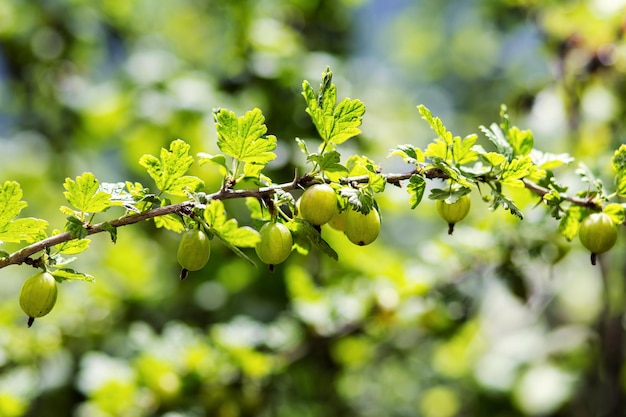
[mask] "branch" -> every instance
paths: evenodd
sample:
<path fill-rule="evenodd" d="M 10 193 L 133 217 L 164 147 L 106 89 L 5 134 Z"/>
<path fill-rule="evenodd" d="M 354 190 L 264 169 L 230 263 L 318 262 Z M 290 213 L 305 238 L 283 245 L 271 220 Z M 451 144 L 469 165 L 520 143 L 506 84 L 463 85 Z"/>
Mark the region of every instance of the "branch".
<path fill-rule="evenodd" d="M 111 227 L 116 228 L 130 225 L 161 216 L 172 214 L 188 215 L 196 207 L 200 207 L 199 203 L 188 201 L 156 208 L 139 214 L 129 214 L 110 221 L 85 226 L 89 235 L 105 232 Z M 301 177 L 295 177 L 293 181 L 257 189 L 235 190 L 228 188 L 223 188 L 214 193 L 205 195 L 207 200 L 222 200 L 251 197 L 261 199 L 271 196 L 278 190 L 289 191 L 301 188 L 306 188 L 317 181 L 307 174 Z M 50 247 L 75 239 L 68 231 L 47 238 L 29 245 L 11 254 L 7 257 L 0 258 L 0 269 L 12 265 L 27 263 L 34 266 L 38 263 L 29 257 Z M 417 174 L 429 179 L 449 179 L 448 175 L 441 170 L 436 168 L 426 170 L 417 168 L 410 172 L 383 174 L 388 184 L 400 186 L 400 181 L 407 180 L 412 176 Z M 532 192 L 542 197 L 550 191 L 530 181 L 523 180 L 526 188 Z M 369 182 L 369 177 L 365 175 L 345 178 L 339 182 L 345 185 Z M 574 204 L 595 208 L 598 204 L 591 200 L 572 197 L 566 199 Z"/>

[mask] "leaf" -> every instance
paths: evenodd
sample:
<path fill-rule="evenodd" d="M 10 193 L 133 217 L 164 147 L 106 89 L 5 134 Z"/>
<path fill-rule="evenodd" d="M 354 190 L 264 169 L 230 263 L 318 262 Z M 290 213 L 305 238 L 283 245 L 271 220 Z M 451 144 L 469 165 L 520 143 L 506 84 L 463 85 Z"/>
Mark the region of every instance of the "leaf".
<path fill-rule="evenodd" d="M 523 219 L 523 214 L 516 205 L 514 201 L 500 193 L 492 189 L 492 198 L 493 196 L 492 207 L 495 209 L 501 206 L 507 210 L 509 210 L 511 214 L 517 217 L 521 220 Z"/>
<path fill-rule="evenodd" d="M 366 214 L 374 208 L 374 198 L 372 194 L 363 189 L 357 189 L 350 187 L 344 187 L 339 190 L 341 196 L 347 199 L 348 203 L 352 206 L 352 208 L 364 214 Z"/>
<path fill-rule="evenodd" d="M 0 228 L 0 241 L 17 243 L 22 242 L 32 243 L 45 238 L 46 236 L 46 230 L 48 226 L 48 222 L 44 220 L 36 218 L 20 218 L 12 221 Z"/>
<path fill-rule="evenodd" d="M 568 164 L 575 160 L 568 153 L 555 154 L 547 152 L 543 152 L 536 149 L 532 149 L 529 155 L 532 159 L 535 165 L 544 170 L 551 170 L 560 166 L 564 164 Z"/>
<path fill-rule="evenodd" d="M 496 152 L 488 152 L 484 153 L 481 153 L 480 156 L 486 162 L 493 167 L 497 167 L 499 166 L 506 161 L 507 161 L 507 158 L 503 155 Z"/>
<path fill-rule="evenodd" d="M 19 183 L 12 181 L 5 181 L 0 190 L 0 228 L 6 225 L 14 218 L 18 216 L 22 209 L 26 207 L 27 203 L 21 200 L 23 194 Z"/>
<path fill-rule="evenodd" d="M 95 177 L 93 173 L 89 172 L 85 172 L 74 180 L 70 178 L 66 178 L 64 185 L 65 190 L 64 195 L 68 202 L 82 213 L 98 213 L 106 210 L 114 204 L 111 201 L 111 195 L 101 190 L 99 181 Z"/>
<path fill-rule="evenodd" d="M 607 205 L 603 208 L 603 212 L 610 216 L 614 223 L 618 225 L 623 224 L 626 218 L 625 208 L 621 205 L 616 203 L 612 203 Z"/>
<path fill-rule="evenodd" d="M 306 239 L 313 245 L 318 248 L 324 253 L 333 259 L 338 261 L 338 254 L 322 237 L 318 230 L 306 220 L 299 218 L 295 218 L 294 220 L 286 223 L 285 224 L 290 230 L 294 236 L 294 239 Z"/>
<path fill-rule="evenodd" d="M 330 151 L 321 155 L 317 154 L 311 154 L 308 159 L 309 161 L 316 162 L 319 166 L 320 170 L 326 173 L 333 174 L 337 174 L 347 176 L 348 174 L 348 169 L 344 166 L 340 164 L 340 156 L 339 152 L 335 151 Z"/>
<path fill-rule="evenodd" d="M 362 131 L 358 128 L 362 122 L 362 117 L 365 112 L 365 106 L 360 100 L 345 98 L 335 107 L 336 103 L 336 87 L 332 82 L 332 71 L 327 67 L 324 73 L 318 94 L 316 95 L 308 81 L 304 81 L 302 87 L 304 96 L 307 106 L 306 111 L 310 116 L 321 138 L 327 143 L 338 145 L 357 135 Z"/>
<path fill-rule="evenodd" d="M 88 235 L 88 231 L 82 221 L 78 218 L 74 216 L 67 216 L 67 221 L 65 225 L 64 230 L 69 232 L 71 237 L 76 239 L 80 239 L 84 238 Z"/>
<path fill-rule="evenodd" d="M 534 144 L 534 138 L 532 132 L 528 130 L 521 131 L 519 128 L 514 126 L 508 130 L 508 138 L 515 155 L 521 156 L 525 156 L 529 154 L 533 148 Z"/>
<path fill-rule="evenodd" d="M 485 126 L 480 126 L 480 128 L 489 140 L 495 145 L 498 152 L 504 155 L 508 159 L 512 158 L 513 154 L 513 149 L 510 144 L 506 139 L 504 134 L 501 128 L 496 123 L 490 124 L 490 128 L 486 128 Z"/>
<path fill-rule="evenodd" d="M 89 247 L 90 241 L 89 239 L 73 239 L 68 241 L 54 246 L 60 254 L 71 255 L 81 253 Z"/>
<path fill-rule="evenodd" d="M 395 156 L 400 156 L 406 162 L 412 164 L 416 164 L 424 161 L 424 154 L 421 149 L 417 148 L 412 145 L 408 144 L 399 145 L 389 153 L 388 157 Z"/>
<path fill-rule="evenodd" d="M 501 176 L 501 180 L 503 184 L 519 187 L 524 187 L 524 185 L 521 181 L 521 179 L 529 175 L 533 171 L 534 165 L 531 158 L 528 156 L 515 158 L 504 166 Z"/>
<path fill-rule="evenodd" d="M 209 227 L 218 229 L 227 222 L 227 217 L 224 205 L 221 200 L 211 200 L 206 206 L 204 213 L 204 218 L 209 226 Z"/>
<path fill-rule="evenodd" d="M 200 166 L 206 163 L 212 163 L 222 167 L 224 171 L 224 174 L 228 173 L 228 168 L 226 158 L 223 154 L 218 154 L 214 155 L 206 153 L 198 153 L 199 160 L 198 162 Z"/>
<path fill-rule="evenodd" d="M 239 118 L 233 112 L 222 108 L 214 114 L 218 137 L 218 146 L 225 154 L 250 165 L 246 174 L 250 176 L 256 176 L 267 163 L 276 158 L 276 154 L 272 152 L 276 147 L 276 137 L 272 135 L 266 135 L 267 130 L 264 117 L 260 109 L 255 108 Z M 239 173 L 231 173 L 235 175 Z"/>
<path fill-rule="evenodd" d="M 251 218 L 257 220 L 270 221 L 271 217 L 269 210 L 265 210 L 261 203 L 257 198 L 253 197 L 247 197 L 245 200 L 246 205 L 250 213 Z"/>
<path fill-rule="evenodd" d="M 622 197 L 626 197 L 626 175 L 616 178 L 617 185 L 616 183 L 616 192 L 618 196 Z"/>
<path fill-rule="evenodd" d="M 78 280 L 90 282 L 95 282 L 94 277 L 88 274 L 78 272 L 72 269 L 66 268 L 62 268 L 56 270 L 50 273 L 59 281 L 74 280 Z"/>
<path fill-rule="evenodd" d="M 626 144 L 622 144 L 615 152 L 612 159 L 612 165 L 619 177 L 620 176 L 626 176 Z"/>
<path fill-rule="evenodd" d="M 571 205 L 565 212 L 558 225 L 558 229 L 561 234 L 569 241 L 573 240 L 577 235 L 580 223 L 583 217 L 583 211 L 585 210 L 582 206 Z"/>
<path fill-rule="evenodd" d="M 181 233 L 186 229 L 182 220 L 178 215 L 172 214 L 166 214 L 168 215 L 155 217 L 154 220 L 155 226 L 158 228 L 164 228 L 172 231 L 176 233 Z"/>
<path fill-rule="evenodd" d="M 160 154 L 160 158 L 147 154 L 142 156 L 139 161 L 140 165 L 143 166 L 154 181 L 160 191 L 179 196 L 186 196 L 188 192 L 194 192 L 204 185 L 202 180 L 194 176 L 185 176 L 186 173 L 193 162 L 193 158 L 189 155 L 190 145 L 182 140 L 178 139 L 170 143 L 169 150 L 162 148 Z"/>
<path fill-rule="evenodd" d="M 250 263 L 251 265 L 256 266 L 256 263 L 249 257 L 240 249 L 236 246 L 231 243 L 228 239 L 222 236 L 219 232 L 215 231 L 213 231 L 213 232 L 222 243 L 237 255 Z"/>
<path fill-rule="evenodd" d="M 448 157 L 448 147 L 446 143 L 441 139 L 436 139 L 428 145 L 424 152 L 424 156 L 433 159 L 439 159 L 445 161 Z"/>
<path fill-rule="evenodd" d="M 102 225 L 103 230 L 104 230 L 109 233 L 112 242 L 115 243 L 117 242 L 117 228 L 113 226 L 108 222 L 103 222 Z"/>
<path fill-rule="evenodd" d="M 443 140 L 445 145 L 452 145 L 453 141 L 453 137 L 452 133 L 447 130 L 440 118 L 433 116 L 429 109 L 422 105 L 417 106 L 419 112 L 424 120 L 427 121 L 430 126 L 437 135 Z"/>
<path fill-rule="evenodd" d="M 423 176 L 417 175 L 412 175 L 409 180 L 409 182 L 407 185 L 407 191 L 409 192 L 410 196 L 409 202 L 411 206 L 411 209 L 415 209 L 421 201 L 423 197 L 426 186 L 426 182 Z"/>
<path fill-rule="evenodd" d="M 478 157 L 478 152 L 473 149 L 473 147 L 477 140 L 477 135 L 473 134 L 466 137 L 467 138 L 462 139 L 459 137 L 454 137 L 453 142 L 452 149 L 452 153 L 454 160 L 456 164 L 468 164 L 475 161 Z"/>

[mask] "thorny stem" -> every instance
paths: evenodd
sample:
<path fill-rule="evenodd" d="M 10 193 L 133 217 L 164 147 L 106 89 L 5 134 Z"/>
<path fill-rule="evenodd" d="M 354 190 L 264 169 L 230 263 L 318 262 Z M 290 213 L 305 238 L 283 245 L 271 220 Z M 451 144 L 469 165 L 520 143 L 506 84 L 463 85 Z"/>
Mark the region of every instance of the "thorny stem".
<path fill-rule="evenodd" d="M 146 211 L 142 213 L 125 215 L 110 221 L 86 226 L 88 235 L 105 232 L 110 227 L 116 228 L 130 225 L 161 216 L 172 214 L 184 215 L 191 213 L 194 207 L 202 205 L 191 200 L 179 203 L 160 207 Z M 296 177 L 290 182 L 248 190 L 234 190 L 230 188 L 223 187 L 215 193 L 206 195 L 206 200 L 224 200 L 251 197 L 259 199 L 267 198 L 279 190 L 288 191 L 308 187 L 317 181 L 307 173 L 301 177 Z M 69 232 L 64 232 L 31 244 L 13 253 L 6 257 L 0 258 L 0 269 L 12 265 L 26 263 L 32 265 L 37 264 L 30 256 L 48 248 L 74 239 Z M 429 179 L 448 179 L 447 173 L 437 168 L 425 169 L 419 167 L 409 172 L 384 174 L 387 183 L 401 187 L 400 181 L 406 180 L 417 174 Z M 547 188 L 542 187 L 528 180 L 523 180 L 524 184 L 527 189 L 541 197 L 550 192 Z M 342 178 L 339 182 L 345 185 L 364 183 L 369 182 L 369 177 L 366 175 Z M 574 204 L 590 207 L 596 207 L 597 203 L 592 200 L 574 197 L 567 197 L 566 200 Z"/>

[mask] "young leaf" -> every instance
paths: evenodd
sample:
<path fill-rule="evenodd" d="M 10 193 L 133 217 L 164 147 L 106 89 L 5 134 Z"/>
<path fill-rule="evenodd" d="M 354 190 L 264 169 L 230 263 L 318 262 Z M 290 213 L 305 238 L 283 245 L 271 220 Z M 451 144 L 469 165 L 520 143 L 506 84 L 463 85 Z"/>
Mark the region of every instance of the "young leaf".
<path fill-rule="evenodd" d="M 116 243 L 117 239 L 117 228 L 113 226 L 108 222 L 102 222 L 102 227 L 105 231 L 109 233 L 112 243 Z"/>
<path fill-rule="evenodd" d="M 172 231 L 176 233 L 182 233 L 185 229 L 184 224 L 180 216 L 173 214 L 168 214 L 164 216 L 159 216 L 154 218 L 155 226 L 158 228 L 164 228 Z"/>
<path fill-rule="evenodd" d="M 622 224 L 625 220 L 626 216 L 625 209 L 622 205 L 615 203 L 611 203 L 603 208 L 603 212 L 609 215 L 615 224 Z"/>
<path fill-rule="evenodd" d="M 411 209 L 415 209 L 421 201 L 423 197 L 426 186 L 426 182 L 423 176 L 417 175 L 412 175 L 409 180 L 409 182 L 407 185 L 407 191 L 410 195 L 410 199 L 409 202 L 411 206 Z"/>
<path fill-rule="evenodd" d="M 101 190 L 99 181 L 95 177 L 93 173 L 89 172 L 85 172 L 74 180 L 70 178 L 66 178 L 64 185 L 65 190 L 64 195 L 67 201 L 81 213 L 94 213 L 103 212 L 113 205 L 111 201 L 111 195 Z"/>
<path fill-rule="evenodd" d="M 522 156 L 528 155 L 533 148 L 534 144 L 534 140 L 532 132 L 529 130 L 522 131 L 518 128 L 514 126 L 508 130 L 508 138 L 511 145 L 515 153 L 515 155 Z"/>
<path fill-rule="evenodd" d="M 437 135 L 443 140 L 445 145 L 452 145 L 453 141 L 452 133 L 447 130 L 440 118 L 434 117 L 428 108 L 423 105 L 417 106 L 419 112 L 424 120 L 427 121 L 430 126 Z"/>
<path fill-rule="evenodd" d="M 57 245 L 55 247 L 58 252 L 62 254 L 69 255 L 77 254 L 82 252 L 88 248 L 90 243 L 90 239 L 74 239 L 67 241 Z M 61 231 L 55 230 L 52 234 L 57 234 Z"/>
<path fill-rule="evenodd" d="M 421 149 L 417 148 L 412 145 L 408 144 L 399 145 L 389 153 L 388 157 L 395 156 L 400 156 L 407 163 L 416 165 L 419 163 L 424 162 L 424 154 Z"/>
<path fill-rule="evenodd" d="M 523 187 L 524 185 L 520 180 L 532 173 L 534 166 L 532 160 L 528 155 L 524 157 L 519 157 L 513 160 L 504 166 L 501 176 L 502 183 L 518 187 Z"/>
<path fill-rule="evenodd" d="M 272 135 L 266 135 L 267 130 L 264 117 L 260 109 L 255 108 L 239 118 L 231 111 L 221 109 L 214 114 L 218 137 L 218 145 L 221 151 L 227 155 L 250 166 L 245 168 L 247 176 L 257 176 L 266 164 L 277 156 L 272 152 L 276 147 L 276 137 Z M 231 173 L 237 176 L 238 173 Z"/>
<path fill-rule="evenodd" d="M 217 165 L 221 167 L 222 174 L 225 176 L 229 172 L 226 160 L 226 157 L 222 154 L 218 154 L 214 155 L 206 153 L 200 152 L 202 153 L 198 153 L 199 160 L 198 162 L 200 166 L 206 163 L 212 163 Z"/>
<path fill-rule="evenodd" d="M 169 150 L 162 148 L 160 154 L 160 158 L 147 154 L 142 156 L 139 161 L 140 165 L 144 167 L 155 182 L 159 190 L 173 195 L 186 196 L 188 192 L 195 192 L 204 184 L 202 180 L 194 176 L 189 176 L 185 175 L 187 171 L 193 162 L 193 158 L 189 155 L 190 145 L 182 140 L 178 139 L 170 143 Z"/>
<path fill-rule="evenodd" d="M 559 232 L 569 241 L 575 238 L 578 232 L 579 226 L 581 221 L 583 217 L 583 212 L 585 209 L 580 206 L 571 205 L 565 212 L 559 223 L 558 228 Z"/>
<path fill-rule="evenodd" d="M 19 183 L 12 181 L 6 181 L 0 188 L 0 228 L 6 225 L 19 214 L 21 210 L 27 206 L 27 202 L 21 201 L 23 195 Z"/>
<path fill-rule="evenodd" d="M 252 228 L 247 226 L 239 227 L 238 223 L 236 219 L 230 219 L 220 227 L 212 231 L 224 241 L 227 241 L 234 246 L 252 248 L 260 241 L 260 236 L 259 232 Z"/>
<path fill-rule="evenodd" d="M 314 162 L 318 164 L 320 171 L 331 174 L 336 174 L 346 176 L 348 175 L 348 171 L 346 167 L 340 164 L 340 154 L 336 151 L 330 151 L 321 155 L 317 154 L 310 154 L 308 160 Z"/>
<path fill-rule="evenodd" d="M 12 221 L 0 228 L 0 241 L 17 243 L 22 242 L 33 243 L 46 237 L 46 230 L 48 226 L 48 222 L 44 220 L 35 218 L 20 218 Z"/>
<path fill-rule="evenodd" d="M 295 240 L 305 239 L 318 248 L 324 253 L 333 259 L 338 261 L 338 254 L 321 236 L 320 232 L 313 227 L 308 221 L 297 217 L 294 221 L 287 222 L 286 225 L 290 230 L 294 236 Z"/>
<path fill-rule="evenodd" d="M 64 230 L 69 232 L 71 237 L 77 239 L 82 239 L 84 238 L 89 234 L 83 223 L 80 219 L 74 216 L 69 216 L 68 215 Z"/>
<path fill-rule="evenodd" d="M 221 200 L 211 200 L 206 206 L 204 213 L 204 218 L 208 225 L 212 228 L 218 229 L 227 222 L 227 217 L 224 205 Z"/>
<path fill-rule="evenodd" d="M 66 268 L 62 268 L 56 270 L 50 273 L 59 281 L 74 280 L 78 280 L 90 282 L 94 282 L 95 280 L 93 276 L 84 273 L 78 272 L 72 269 Z"/>
<path fill-rule="evenodd" d="M 477 135 L 473 134 L 466 137 L 467 138 L 462 139 L 458 136 L 453 139 L 452 153 L 454 160 L 456 164 L 468 164 L 475 161 L 478 157 L 478 153 L 473 149 L 474 143 L 475 145 L 477 139 Z"/>
<path fill-rule="evenodd" d="M 496 123 L 492 123 L 489 128 L 482 126 L 479 127 L 490 141 L 496 146 L 496 149 L 499 153 L 504 155 L 508 159 L 512 158 L 513 154 L 513 149 L 510 144 L 507 140 L 500 126 L 499 127 Z"/>
<path fill-rule="evenodd" d="M 345 98 L 335 107 L 336 103 L 336 87 L 332 82 L 332 73 L 328 67 L 323 74 L 322 83 L 317 95 L 316 94 L 308 81 L 304 81 L 302 86 L 303 90 L 303 95 L 307 105 L 306 111 L 310 116 L 321 138 L 327 143 L 338 145 L 359 134 L 362 121 L 362 117 L 365 111 L 365 107 L 361 100 Z"/>
<path fill-rule="evenodd" d="M 615 176 L 616 186 L 616 192 L 618 196 L 622 197 L 626 197 L 626 144 L 622 144 L 615 152 L 612 160 L 612 164 L 616 172 L 616 178 Z"/>

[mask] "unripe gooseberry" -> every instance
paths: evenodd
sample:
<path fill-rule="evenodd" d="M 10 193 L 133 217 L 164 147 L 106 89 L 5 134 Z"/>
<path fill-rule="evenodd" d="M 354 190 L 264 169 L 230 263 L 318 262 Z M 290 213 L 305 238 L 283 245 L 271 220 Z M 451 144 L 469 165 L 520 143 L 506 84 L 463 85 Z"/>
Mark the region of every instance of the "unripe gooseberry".
<path fill-rule="evenodd" d="M 337 213 L 337 197 L 333 188 L 327 184 L 315 184 L 305 190 L 300 198 L 299 209 L 300 216 L 314 225 L 319 226 L 329 222 L 333 216 Z"/>
<path fill-rule="evenodd" d="M 364 214 L 355 210 L 349 209 L 346 216 L 345 228 L 344 232 L 350 241 L 355 244 L 361 246 L 367 245 L 373 242 L 379 234 L 381 228 L 380 215 L 376 209 L 372 209 L 366 214 Z"/>
<path fill-rule="evenodd" d="M 448 233 L 449 235 L 453 234 L 455 224 L 462 220 L 469 212 L 471 204 L 471 198 L 467 195 L 463 195 L 454 202 L 449 204 L 446 200 L 437 200 L 436 204 L 436 208 L 441 218 L 445 220 L 448 224 Z"/>
<path fill-rule="evenodd" d="M 616 225 L 608 214 L 602 212 L 600 213 L 594 213 L 585 218 L 580 225 L 578 234 L 580 242 L 591 252 L 591 261 L 592 265 L 596 265 L 596 260 L 597 254 L 606 252 L 612 248 L 616 242 L 618 233 Z"/>
<path fill-rule="evenodd" d="M 262 226 L 260 230 L 260 240 L 256 245 L 255 250 L 260 260 L 269 265 L 270 271 L 273 271 L 275 265 L 284 262 L 291 252 L 293 244 L 293 239 L 290 231 L 283 223 L 271 222 Z"/>
<path fill-rule="evenodd" d="M 28 327 L 31 327 L 35 319 L 46 315 L 52 310 L 56 302 L 57 296 L 57 286 L 55 278 L 49 272 L 40 272 L 27 279 L 23 284 L 20 292 L 19 301 L 21 307 L 28 317 Z"/>
<path fill-rule="evenodd" d="M 180 265 L 185 269 L 189 271 L 196 271 L 202 269 L 207 263 L 209 259 L 211 251 L 210 241 L 205 232 L 199 229 L 191 229 L 183 233 L 179 245 L 177 255 L 177 259 Z"/>

